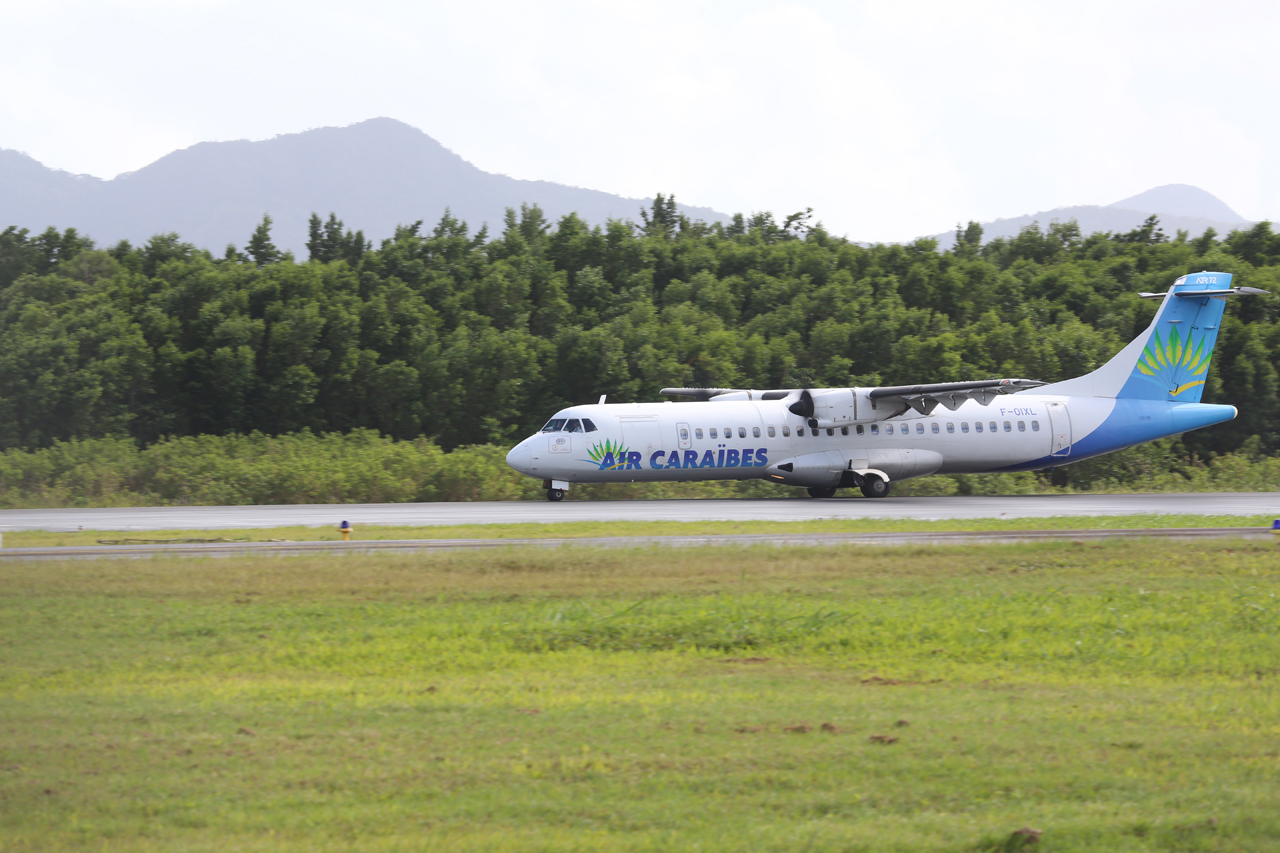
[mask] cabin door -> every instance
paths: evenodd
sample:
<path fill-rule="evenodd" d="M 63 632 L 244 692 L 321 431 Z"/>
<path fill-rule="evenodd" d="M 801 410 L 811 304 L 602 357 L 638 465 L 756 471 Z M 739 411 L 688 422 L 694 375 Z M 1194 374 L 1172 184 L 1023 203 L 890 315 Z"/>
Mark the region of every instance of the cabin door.
<path fill-rule="evenodd" d="M 1072 439 L 1070 416 L 1064 403 L 1050 402 L 1047 406 L 1050 421 L 1051 445 L 1051 456 L 1064 457 L 1070 454 Z"/>
<path fill-rule="evenodd" d="M 637 451 L 643 454 L 643 458 L 647 460 L 654 452 L 662 449 L 661 434 L 659 423 L 656 418 L 649 419 L 621 419 L 624 448 L 629 451 Z"/>
<path fill-rule="evenodd" d="M 682 450 L 686 450 L 692 448 L 692 437 L 690 428 L 687 423 L 677 423 L 677 429 L 678 447 Z"/>

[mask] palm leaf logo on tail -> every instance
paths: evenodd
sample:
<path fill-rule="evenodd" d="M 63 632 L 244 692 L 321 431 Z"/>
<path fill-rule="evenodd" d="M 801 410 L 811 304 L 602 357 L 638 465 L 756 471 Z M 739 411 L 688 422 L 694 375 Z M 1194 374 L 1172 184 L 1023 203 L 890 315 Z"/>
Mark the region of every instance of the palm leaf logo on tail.
<path fill-rule="evenodd" d="M 1197 339 L 1190 335 L 1186 342 L 1182 340 L 1177 327 L 1172 327 L 1167 334 L 1167 339 L 1162 339 L 1158 328 L 1154 330 L 1135 367 L 1136 372 L 1175 397 L 1189 389 L 1204 385 L 1206 373 L 1208 369 L 1213 345 L 1205 346 L 1207 335 L 1202 333 Z"/>

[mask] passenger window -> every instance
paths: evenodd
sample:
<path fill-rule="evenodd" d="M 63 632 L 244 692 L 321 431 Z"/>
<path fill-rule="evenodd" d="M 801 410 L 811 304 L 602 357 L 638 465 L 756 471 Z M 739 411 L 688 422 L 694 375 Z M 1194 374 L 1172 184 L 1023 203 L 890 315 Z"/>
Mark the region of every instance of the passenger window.
<path fill-rule="evenodd" d="M 872 424 L 870 428 L 872 435 L 879 435 L 879 428 L 878 424 Z"/>
<path fill-rule="evenodd" d="M 565 431 L 571 433 L 575 433 L 582 432 L 582 426 L 579 419 L 571 419 L 566 422 Z"/>
<path fill-rule="evenodd" d="M 759 427 L 753 427 L 752 430 L 753 437 L 758 438 L 762 435 Z"/>
<path fill-rule="evenodd" d="M 1008 420 L 1003 423 L 1003 428 L 1005 432 L 1012 432 L 1011 424 Z"/>
<path fill-rule="evenodd" d="M 939 434 L 940 430 L 940 426 L 937 422 L 931 423 L 931 430 L 933 434 Z"/>
<path fill-rule="evenodd" d="M 1026 432 L 1026 426 L 1024 421 L 1018 421 L 1018 432 Z"/>
<path fill-rule="evenodd" d="M 856 431 L 859 436 L 864 435 L 864 426 L 860 424 L 856 426 Z"/>
<path fill-rule="evenodd" d="M 826 431 L 828 436 L 833 436 L 834 434 L 834 428 L 828 428 Z"/>
<path fill-rule="evenodd" d="M 1031 421 L 1032 431 L 1040 431 L 1040 426 L 1038 420 Z"/>
<path fill-rule="evenodd" d="M 891 425 L 886 425 L 885 432 L 890 435 L 894 434 L 894 426 L 890 424 Z"/>
<path fill-rule="evenodd" d="M 548 433 L 561 431 L 565 423 L 565 419 L 553 419 L 548 421 L 546 425 L 542 428 L 541 432 Z"/>
<path fill-rule="evenodd" d="M 703 439 L 703 431 L 700 427 L 695 430 L 695 437 L 700 440 Z"/>
<path fill-rule="evenodd" d="M 687 442 L 689 439 L 689 432 L 687 428 L 680 428 L 680 440 L 683 442 Z"/>
<path fill-rule="evenodd" d="M 947 433 L 955 433 L 955 422 L 947 422 Z"/>
<path fill-rule="evenodd" d="M 593 432 L 597 431 L 597 428 L 591 420 L 583 417 L 582 421 L 584 429 L 584 432 Z"/>
<path fill-rule="evenodd" d="M 771 425 L 767 429 L 767 435 L 771 438 L 776 437 L 775 427 Z"/>
<path fill-rule="evenodd" d="M 923 423 L 916 423 L 916 434 L 924 434 L 924 427 Z M 935 429 L 936 431 L 936 424 Z"/>
<path fill-rule="evenodd" d="M 790 436 L 790 427 L 785 424 L 782 428 L 782 434 L 785 438 Z"/>
<path fill-rule="evenodd" d="M 843 426 L 842 428 L 841 426 L 841 433 L 844 437 L 845 436 L 849 435 L 849 431 L 847 426 Z"/>
<path fill-rule="evenodd" d="M 710 428 L 709 433 L 709 437 L 712 439 L 716 439 L 718 436 L 716 428 Z"/>
<path fill-rule="evenodd" d="M 978 434 L 983 432 L 983 426 L 982 422 L 975 422 L 975 430 Z"/>
<path fill-rule="evenodd" d="M 725 428 L 723 434 L 724 438 L 728 439 L 732 437 L 732 428 Z"/>
<path fill-rule="evenodd" d="M 966 422 L 961 422 L 961 433 L 969 433 L 969 424 Z"/>
<path fill-rule="evenodd" d="M 796 433 L 798 437 L 804 437 L 805 433 L 804 427 L 797 427 Z"/>
<path fill-rule="evenodd" d="M 997 423 L 993 421 L 989 423 L 989 428 L 992 433 L 997 432 Z"/>
<path fill-rule="evenodd" d="M 745 427 L 738 427 L 738 434 L 739 438 L 746 438 L 746 431 Z"/>

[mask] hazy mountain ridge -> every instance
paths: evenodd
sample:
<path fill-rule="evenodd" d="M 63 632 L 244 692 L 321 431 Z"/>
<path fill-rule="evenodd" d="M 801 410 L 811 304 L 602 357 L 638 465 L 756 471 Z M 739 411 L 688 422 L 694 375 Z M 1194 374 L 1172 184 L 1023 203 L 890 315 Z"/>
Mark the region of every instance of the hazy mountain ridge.
<path fill-rule="evenodd" d="M 573 211 L 594 225 L 611 218 L 635 219 L 652 199 L 636 199 L 544 181 L 526 181 L 482 171 L 423 132 L 392 119 L 378 118 L 341 128 L 321 128 L 261 141 L 204 142 L 169 154 L 142 169 L 107 180 L 52 169 L 19 152 L 0 149 L 0 226 L 17 225 L 37 232 L 51 225 L 61 228 L 74 227 L 104 245 L 124 239 L 140 244 L 156 233 L 177 232 L 185 240 L 219 253 L 229 243 L 244 245 L 265 211 L 273 215 L 275 244 L 304 258 L 308 217 L 313 211 L 325 217 L 331 211 L 375 241 L 392 235 L 395 226 L 421 220 L 433 226 L 447 209 L 474 228 L 488 222 L 491 231 L 501 229 L 505 208 L 537 203 L 552 221 Z M 729 217 L 710 208 L 679 205 L 684 215 L 708 221 L 727 221 Z"/>
<path fill-rule="evenodd" d="M 487 222 L 492 232 L 501 229 L 505 208 L 538 203 L 552 222 L 572 211 L 594 225 L 612 218 L 634 219 L 651 201 L 544 181 L 522 180 L 483 171 L 421 131 L 391 118 L 376 118 L 345 127 L 319 128 L 260 141 L 203 142 L 171 153 L 141 169 L 106 180 L 47 167 L 22 152 L 0 149 L 0 227 L 15 225 L 39 232 L 50 226 L 75 228 L 106 246 L 124 238 L 139 244 L 158 233 L 176 232 L 185 240 L 218 253 L 230 242 L 242 247 L 265 212 L 273 215 L 275 244 L 304 258 L 309 214 L 334 212 L 350 226 L 376 241 L 392 235 L 395 226 L 421 220 L 433 226 L 447 209 L 474 229 Z M 1251 224 L 1210 193 L 1188 185 L 1170 184 L 1109 204 L 1064 207 L 983 223 L 984 240 L 1014 236 L 1029 224 L 1076 219 L 1084 233 L 1132 231 L 1154 213 L 1169 236 L 1182 229 L 1197 237 L 1210 227 L 1222 234 Z M 698 220 L 727 222 L 730 217 L 710 208 L 679 205 L 681 212 Z M 954 245 L 954 230 L 933 235 L 942 250 Z"/>
<path fill-rule="evenodd" d="M 1192 238 L 1199 236 L 1211 227 L 1222 234 L 1254 224 L 1237 214 L 1222 201 L 1204 190 L 1189 185 L 1171 184 L 1149 190 L 1108 205 L 1083 205 L 1063 207 L 1005 219 L 982 223 L 984 242 L 1001 237 L 1014 237 L 1026 226 L 1037 223 L 1044 229 L 1053 221 L 1065 222 L 1071 219 L 1077 220 L 1083 233 L 1106 232 L 1128 232 L 1141 226 L 1146 218 L 1154 214 L 1158 216 L 1162 230 L 1171 238 L 1179 230 L 1186 230 Z M 933 235 L 942 250 L 952 247 L 955 241 L 954 231 Z"/>

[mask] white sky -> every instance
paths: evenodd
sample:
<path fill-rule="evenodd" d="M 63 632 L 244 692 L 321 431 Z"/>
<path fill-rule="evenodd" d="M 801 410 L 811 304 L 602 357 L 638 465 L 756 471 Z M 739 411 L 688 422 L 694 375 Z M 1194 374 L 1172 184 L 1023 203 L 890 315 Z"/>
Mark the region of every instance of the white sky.
<path fill-rule="evenodd" d="M 0 147 L 22 150 L 49 166 L 105 177 L 140 168 L 174 149 L 208 140 L 255 139 L 386 115 L 418 127 L 484 170 L 637 196 L 673 191 L 680 201 L 730 211 L 813 209 L 832 231 L 861 240 L 900 240 L 949 229 L 959 220 L 987 220 L 1072 204 L 1106 204 L 1157 185 L 1186 182 L 1210 191 L 1249 219 L 1280 217 L 1279 113 L 1274 92 L 1280 5 L 1261 0 L 996 2 L 824 2 L 617 0 L 610 2 L 417 2 L 305 0 L 0 0 Z"/>

